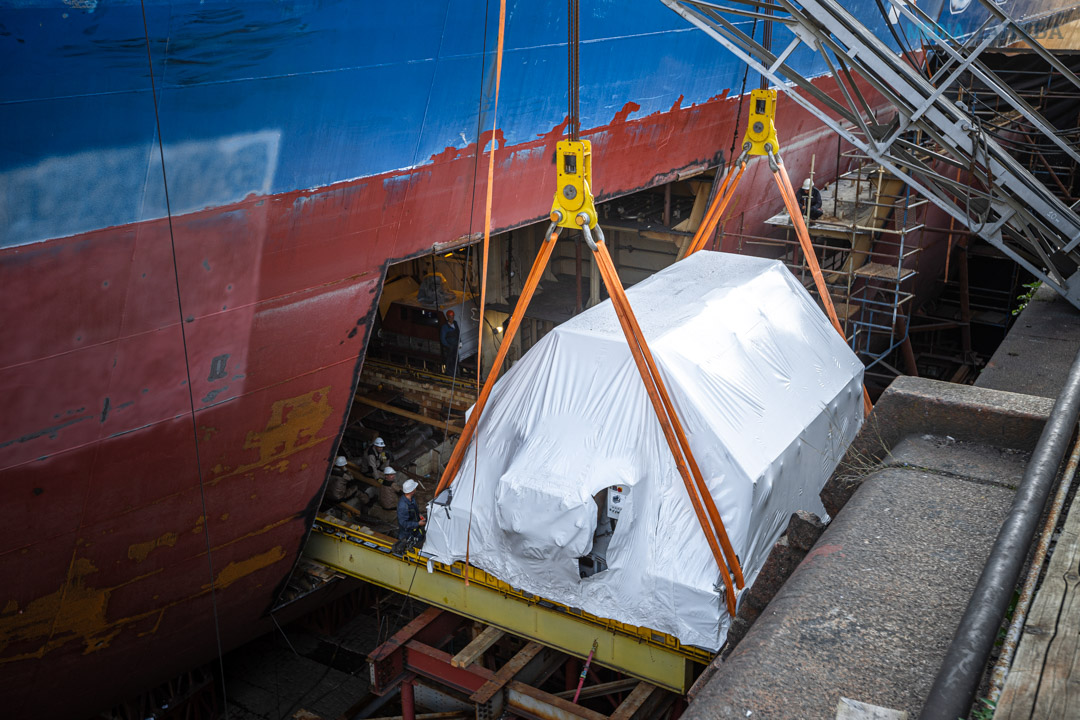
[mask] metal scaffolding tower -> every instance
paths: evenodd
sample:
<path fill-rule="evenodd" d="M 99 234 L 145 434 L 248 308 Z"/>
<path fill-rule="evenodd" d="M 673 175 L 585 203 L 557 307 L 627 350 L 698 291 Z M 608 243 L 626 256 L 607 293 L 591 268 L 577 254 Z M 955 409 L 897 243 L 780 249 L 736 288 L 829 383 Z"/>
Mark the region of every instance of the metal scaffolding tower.
<path fill-rule="evenodd" d="M 905 59 L 877 37 L 834 0 L 730 0 L 732 7 L 696 0 L 661 0 L 664 4 L 707 33 L 869 158 L 909 185 L 971 231 L 994 245 L 1080 308 L 1080 215 L 1011 155 L 983 127 L 981 119 L 954 102 L 956 84 L 963 76 L 974 76 L 1074 162 L 1080 162 L 1080 149 L 979 60 L 982 54 L 1004 40 L 1025 45 L 1070 83 L 1080 89 L 1080 79 L 991 0 L 979 0 L 988 15 L 979 29 L 961 39 L 952 36 L 916 6 L 903 0 L 891 0 L 894 13 L 913 23 L 945 62 L 932 74 Z M 789 63 L 790 56 L 804 45 L 824 58 L 842 99 L 832 97 Z M 778 55 L 742 31 L 728 16 L 753 18 L 784 25 L 794 36 Z M 864 94 L 852 71 L 857 73 L 875 94 Z"/>
<path fill-rule="evenodd" d="M 851 153 L 846 156 L 860 163 L 821 190 L 823 215 L 809 222 L 809 230 L 828 288 L 849 345 L 869 369 L 880 363 L 894 375 L 901 374 L 886 359 L 907 340 L 915 280 L 921 248 L 911 242 L 910 236 L 923 228 L 922 216 L 928 201 L 911 196 L 910 189 L 859 154 Z M 786 211 L 765 220 L 764 224 L 787 229 L 784 239 L 734 232 L 724 233 L 736 241 L 740 251 L 751 247 L 768 248 L 770 256 L 776 254 L 810 291 L 814 292 L 813 282 L 798 241 L 791 236 L 793 226 Z"/>

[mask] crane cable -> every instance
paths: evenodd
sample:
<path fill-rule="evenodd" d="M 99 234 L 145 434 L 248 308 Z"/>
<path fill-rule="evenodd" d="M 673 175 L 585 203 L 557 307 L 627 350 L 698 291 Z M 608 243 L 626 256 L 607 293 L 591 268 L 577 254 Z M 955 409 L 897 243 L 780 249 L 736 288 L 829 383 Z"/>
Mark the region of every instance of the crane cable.
<path fill-rule="evenodd" d="M 568 0 L 568 96 L 568 136 L 573 141 L 578 141 L 580 132 L 579 101 L 579 0 Z"/>
<path fill-rule="evenodd" d="M 734 616 L 736 609 L 736 589 L 741 590 L 745 584 L 740 562 L 733 549 L 722 519 L 691 450 L 687 437 L 641 329 L 634 315 L 610 255 L 607 251 L 602 231 L 597 224 L 598 241 L 593 242 L 589 225 L 597 220 L 586 212 L 577 217 L 582 233 L 597 257 L 597 264 L 649 398 L 686 489 L 690 501 L 721 574 L 729 614 Z M 554 210 L 552 221 L 506 329 L 492 367 L 435 490 L 436 497 L 452 484 L 470 443 L 474 450 L 473 489 L 475 493 L 478 450 L 479 443 L 474 441 L 480 419 L 510 347 L 550 257 L 559 233 Z M 571 142 L 579 142 L 580 126 L 578 89 L 579 83 L 579 0 L 568 0 L 568 106 L 567 131 Z M 494 160 L 494 145 L 490 155 L 484 243 L 484 271 L 481 282 L 481 340 L 482 334 L 488 245 L 490 232 L 491 195 Z M 501 4 L 496 77 L 496 110 L 501 66 L 505 0 Z M 712 209 L 717 220 L 731 198 L 745 167 L 744 157 L 734 183 L 724 197 L 726 201 Z M 467 532 L 465 563 L 469 562 L 469 538 L 471 533 Z M 477 378 L 479 383 L 481 375 L 478 367 Z"/>

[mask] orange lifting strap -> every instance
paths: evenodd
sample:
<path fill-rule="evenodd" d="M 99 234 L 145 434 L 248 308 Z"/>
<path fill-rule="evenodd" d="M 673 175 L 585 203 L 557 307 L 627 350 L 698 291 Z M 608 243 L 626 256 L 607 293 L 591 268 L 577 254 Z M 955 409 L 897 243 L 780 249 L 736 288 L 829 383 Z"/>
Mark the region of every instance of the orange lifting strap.
<path fill-rule="evenodd" d="M 597 226 L 598 240 L 594 242 L 586 222 L 583 232 L 590 247 L 595 253 L 598 267 L 648 395 L 687 491 L 688 495 L 723 579 L 728 612 L 733 616 L 735 612 L 736 589 L 744 588 L 743 574 L 720 515 L 690 448 L 687 438 L 645 339 L 633 313 L 603 239 L 602 230 Z M 497 355 L 479 396 L 438 484 L 436 496 L 450 486 L 459 469 L 466 450 L 473 440 L 478 423 L 506 356 L 541 277 L 548 263 L 558 235 L 558 228 L 552 223 L 527 279 L 520 298 L 507 326 Z"/>
<path fill-rule="evenodd" d="M 738 160 L 739 168 L 732 182 L 732 173 L 730 172 L 726 175 L 718 191 L 717 196 L 698 229 L 686 253 L 688 256 L 704 248 L 708 238 L 712 237 L 719 220 L 733 197 L 746 166 L 746 157 L 745 153 Z M 727 187 L 730 180 L 731 186 Z"/>
<path fill-rule="evenodd" d="M 819 296 L 834 327 L 846 343 L 846 336 L 837 316 L 830 292 L 826 286 L 805 222 L 783 162 L 778 154 L 772 153 L 770 157 L 770 165 L 773 170 L 773 174 L 795 228 L 803 252 L 811 271 Z M 873 407 L 864 383 L 863 393 L 864 407 L 864 415 L 869 416 Z"/>
<path fill-rule="evenodd" d="M 801 248 L 811 272 L 816 288 L 831 324 L 846 342 L 846 336 L 840 323 L 816 256 L 802 213 L 799 208 L 789 177 L 779 154 L 770 151 L 770 166 L 786 208 L 792 220 Z M 746 167 L 747 152 L 743 152 L 738 161 L 739 168 L 729 188 L 728 183 L 732 176 L 731 171 L 725 177 L 714 201 L 685 254 L 689 255 L 704 248 L 708 238 L 712 237 L 720 218 L 730 202 Z M 873 408 L 868 392 L 863 384 L 864 415 L 868 416 Z"/>

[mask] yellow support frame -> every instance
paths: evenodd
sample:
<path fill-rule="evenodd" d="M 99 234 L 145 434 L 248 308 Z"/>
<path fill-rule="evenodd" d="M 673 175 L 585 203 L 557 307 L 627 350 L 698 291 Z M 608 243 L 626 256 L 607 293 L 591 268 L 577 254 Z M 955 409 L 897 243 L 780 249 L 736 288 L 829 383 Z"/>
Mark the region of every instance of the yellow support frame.
<path fill-rule="evenodd" d="M 648 629 L 601 618 L 524 592 L 479 569 L 460 562 L 449 565 L 432 561 L 429 573 L 428 560 L 414 551 L 402 558 L 390 553 L 393 540 L 382 535 L 357 529 L 320 515 L 305 546 L 304 554 L 308 557 L 357 578 L 501 629 L 577 657 L 586 657 L 594 639 L 599 643 L 594 662 L 681 694 L 688 692 L 693 676 L 693 663 L 708 664 L 714 655 L 699 648 L 683 645 L 674 637 Z M 470 584 L 465 586 L 463 574 L 467 570 Z"/>

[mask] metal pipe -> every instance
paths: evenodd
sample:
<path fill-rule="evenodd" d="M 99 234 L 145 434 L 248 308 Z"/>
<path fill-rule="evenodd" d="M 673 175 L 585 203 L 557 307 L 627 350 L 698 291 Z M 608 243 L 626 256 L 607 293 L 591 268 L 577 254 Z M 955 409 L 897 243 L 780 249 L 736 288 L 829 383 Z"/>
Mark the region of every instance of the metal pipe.
<path fill-rule="evenodd" d="M 591 649 L 580 674 L 578 684 L 572 701 L 576 704 L 578 702 L 582 689 L 585 680 L 595 653 L 598 647 L 598 640 L 594 639 Z"/>
<path fill-rule="evenodd" d="M 1033 558 L 1000 653 L 991 675 L 989 690 L 987 697 L 990 702 L 996 705 L 999 699 L 1022 633 L 1029 608 L 1034 597 L 1034 591 L 1049 549 L 1050 544 L 1080 461 L 1080 439 L 1073 444 L 1073 449 L 1045 522 L 1042 528 Z"/>
<path fill-rule="evenodd" d="M 961 315 L 961 342 L 965 364 L 971 357 L 972 351 L 971 318 L 969 268 L 969 258 L 966 243 L 962 242 L 957 246 L 962 254 L 959 264 L 958 278 L 959 284 L 959 295 Z"/>
<path fill-rule="evenodd" d="M 401 698 L 402 716 L 403 720 L 416 720 L 414 687 L 413 684 L 414 677 L 406 677 L 401 684 Z"/>
<path fill-rule="evenodd" d="M 1063 388 L 1057 398 L 1027 467 L 1008 514 L 997 537 L 920 715 L 920 720 L 955 720 L 968 714 L 1001 623 L 1024 565 L 1036 529 L 1067 446 L 1073 434 L 1080 411 L 1080 352 L 1074 360 Z"/>

